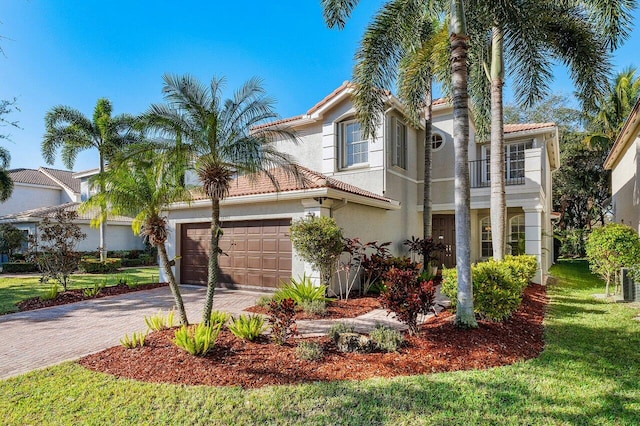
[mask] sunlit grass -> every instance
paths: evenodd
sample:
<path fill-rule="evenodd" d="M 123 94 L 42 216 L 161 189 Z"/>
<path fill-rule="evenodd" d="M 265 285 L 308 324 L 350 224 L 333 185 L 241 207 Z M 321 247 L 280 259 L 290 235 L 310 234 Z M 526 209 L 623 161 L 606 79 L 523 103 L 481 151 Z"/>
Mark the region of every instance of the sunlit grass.
<path fill-rule="evenodd" d="M 560 262 L 552 271 L 560 282 L 548 289 L 551 298 L 546 320 L 546 347 L 538 359 L 483 371 L 458 372 L 388 379 L 310 384 L 245 390 L 229 387 L 182 386 L 142 383 L 91 372 L 73 363 L 69 363 L 0 382 L 0 411 L 4 417 L 3 424 L 305 424 L 388 424 L 392 425 L 451 424 L 467 425 L 480 424 L 588 424 L 631 425 L 640 424 L 640 324 L 632 318 L 639 312 L 623 304 L 613 304 L 595 300 L 591 295 L 603 285 L 598 279 L 590 275 L 583 261 Z"/>
<path fill-rule="evenodd" d="M 43 295 L 50 287 L 52 283 L 46 284 L 41 284 L 37 276 L 29 276 L 14 278 L 8 278 L 0 275 L 0 314 L 8 313 L 17 311 L 16 303 L 29 298 Z M 159 271 L 157 266 L 151 267 L 127 268 L 118 273 L 112 274 L 75 274 L 71 276 L 69 289 L 88 288 L 93 287 L 96 283 L 109 285 L 116 285 L 121 278 L 125 278 L 131 283 L 146 283 L 157 282 Z"/>

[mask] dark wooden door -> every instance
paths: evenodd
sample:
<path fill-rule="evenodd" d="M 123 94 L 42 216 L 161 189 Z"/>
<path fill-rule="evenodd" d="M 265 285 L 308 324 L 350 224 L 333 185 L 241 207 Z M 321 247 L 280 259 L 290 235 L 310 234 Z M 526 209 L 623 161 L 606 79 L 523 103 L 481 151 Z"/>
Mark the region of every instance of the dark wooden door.
<path fill-rule="evenodd" d="M 432 233 L 434 240 L 440 240 L 446 247 L 445 251 L 441 253 L 439 263 L 448 268 L 454 267 L 456 264 L 455 241 L 455 215 L 433 215 L 432 220 Z"/>

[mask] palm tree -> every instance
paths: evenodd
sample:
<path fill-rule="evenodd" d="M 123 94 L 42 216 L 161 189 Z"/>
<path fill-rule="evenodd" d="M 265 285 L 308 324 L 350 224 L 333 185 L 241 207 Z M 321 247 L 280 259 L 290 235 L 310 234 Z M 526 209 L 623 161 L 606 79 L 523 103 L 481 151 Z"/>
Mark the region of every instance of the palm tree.
<path fill-rule="evenodd" d="M 80 209 L 91 212 L 106 205 L 108 213 L 116 215 L 125 215 L 134 217 L 132 224 L 133 232 L 148 240 L 151 245 L 157 247 L 161 266 L 166 274 L 178 313 L 182 324 L 189 325 L 181 294 L 171 267 L 165 245 L 168 233 L 166 218 L 162 216 L 163 210 L 172 203 L 190 200 L 190 194 L 181 183 L 184 172 L 183 162 L 179 161 L 172 157 L 172 152 L 159 153 L 151 149 L 142 149 L 132 156 L 113 159 L 108 170 L 94 177 L 103 189 L 83 203 Z M 95 219 L 98 223 L 104 222 L 105 216 L 99 213 Z"/>
<path fill-rule="evenodd" d="M 355 101 L 365 133 L 370 134 L 374 128 L 384 104 L 380 91 L 388 85 L 395 75 L 391 73 L 403 57 L 406 65 L 401 76 L 406 85 L 401 93 L 414 95 L 414 101 L 409 103 L 409 112 L 417 111 L 416 104 L 426 105 L 427 135 L 429 130 L 430 84 L 434 69 L 424 64 L 433 64 L 434 49 L 428 54 L 429 49 L 425 46 L 430 31 L 435 37 L 433 22 L 438 20 L 441 11 L 449 12 L 450 71 L 454 114 L 454 125 L 453 132 L 455 155 L 456 250 L 458 277 L 458 307 L 456 315 L 456 324 L 464 328 L 477 326 L 473 309 L 470 256 L 470 193 L 468 161 L 469 124 L 468 119 L 467 64 L 468 37 L 466 31 L 464 6 L 462 0 L 451 0 L 448 8 L 440 1 L 408 0 L 393 0 L 384 5 L 365 35 L 357 59 L 363 59 L 356 67 L 355 82 L 364 82 L 360 90 L 356 87 Z M 343 27 L 358 1 L 322 0 L 325 21 L 329 26 Z M 427 175 L 430 169 L 429 147 L 425 146 L 425 186 L 430 179 Z M 425 188 L 425 204 L 428 226 L 424 228 L 425 232 L 430 232 L 428 188 Z M 416 67 L 419 61 L 422 57 L 422 67 Z M 426 140 L 424 145 L 430 145 L 430 140 Z"/>
<path fill-rule="evenodd" d="M 45 125 L 46 131 L 41 146 L 42 155 L 47 163 L 51 165 L 55 162 L 56 153 L 60 148 L 62 161 L 67 168 L 72 169 L 78 154 L 82 151 L 94 148 L 98 150 L 99 156 L 99 172 L 103 173 L 105 169 L 105 164 L 123 147 L 138 140 L 137 134 L 131 130 L 134 120 L 132 116 L 124 114 L 112 116 L 112 105 L 108 99 L 102 98 L 98 100 L 91 120 L 77 110 L 67 106 L 55 106 L 45 114 Z M 99 225 L 100 247 L 100 259 L 105 261 L 107 254 L 105 235 L 105 224 L 103 220 Z"/>
<path fill-rule="evenodd" d="M 207 290 L 201 322 L 209 324 L 215 290 L 219 281 L 219 256 L 221 252 L 219 242 L 222 232 L 220 217 L 220 203 L 228 194 L 232 179 L 239 174 L 246 174 L 251 178 L 256 178 L 261 173 L 269 177 L 277 190 L 278 183 L 273 172 L 276 168 L 283 170 L 287 177 L 304 180 L 289 155 L 276 150 L 273 142 L 278 139 L 297 140 L 295 133 L 283 125 L 259 126 L 278 117 L 273 110 L 273 102 L 265 93 L 260 80 L 254 78 L 245 83 L 230 99 L 221 99 L 224 80 L 213 77 L 209 85 L 204 85 L 189 75 L 179 76 L 165 75 L 163 91 L 167 104 L 152 105 L 145 119 L 150 128 L 163 137 L 173 141 L 191 152 L 194 168 L 202 185 L 202 190 L 211 202 L 211 234 L 209 256 Z"/>
<path fill-rule="evenodd" d="M 4 202 L 11 197 L 13 190 L 13 182 L 8 172 L 7 168 L 9 167 L 10 159 L 10 154 L 8 150 L 0 146 L 0 202 Z"/>

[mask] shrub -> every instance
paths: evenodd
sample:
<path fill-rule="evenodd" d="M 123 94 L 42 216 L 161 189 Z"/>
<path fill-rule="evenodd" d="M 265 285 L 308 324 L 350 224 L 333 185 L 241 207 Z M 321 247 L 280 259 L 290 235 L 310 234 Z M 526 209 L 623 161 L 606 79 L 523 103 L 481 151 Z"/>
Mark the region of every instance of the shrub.
<path fill-rule="evenodd" d="M 218 326 L 216 325 L 224 326 L 227 322 L 231 317 L 231 315 L 225 312 L 219 311 L 212 311 L 210 315 L 209 320 L 210 325 Z"/>
<path fill-rule="evenodd" d="M 367 251 L 363 257 L 361 264 L 363 272 L 362 277 L 361 294 L 366 294 L 370 291 L 373 291 L 374 287 L 378 290 L 383 275 L 387 270 L 386 260 L 391 256 L 388 248 L 391 244 L 391 242 L 379 243 L 376 241 L 368 243 Z"/>
<path fill-rule="evenodd" d="M 158 331 L 170 328 L 172 328 L 174 324 L 174 317 L 176 311 L 172 310 L 167 312 L 166 316 L 160 311 L 156 314 L 148 317 L 144 315 L 144 320 L 149 330 Z"/>
<path fill-rule="evenodd" d="M 19 273 L 36 272 L 38 271 L 38 267 L 36 263 L 26 262 L 9 262 L 3 264 L 2 268 L 3 273 Z"/>
<path fill-rule="evenodd" d="M 23 231 L 11 224 L 5 224 L 0 224 L 0 253 L 7 254 L 10 258 L 14 256 L 14 252 L 22 247 L 25 242 L 27 242 L 27 238 Z"/>
<path fill-rule="evenodd" d="M 214 346 L 221 329 L 221 325 L 208 325 L 202 324 L 187 326 L 184 325 L 180 328 L 176 330 L 173 341 L 176 346 L 195 356 L 204 356 Z"/>
<path fill-rule="evenodd" d="M 122 262 L 120 258 L 109 258 L 102 261 L 95 259 L 91 259 L 85 258 L 80 261 L 78 266 L 81 271 L 86 273 L 95 274 L 114 273 L 122 266 Z"/>
<path fill-rule="evenodd" d="M 297 333 L 294 317 L 295 313 L 295 302 L 291 299 L 284 299 L 278 301 L 274 300 L 270 302 L 268 309 L 268 318 L 271 328 L 271 338 L 274 343 L 281 345 L 287 341 L 289 337 Z"/>
<path fill-rule="evenodd" d="M 57 283 L 54 283 L 41 297 L 40 295 L 40 299 L 44 301 L 52 300 L 56 299 L 59 293 L 59 287 Z"/>
<path fill-rule="evenodd" d="M 381 305 L 390 311 L 395 313 L 398 320 L 404 323 L 408 326 L 410 334 L 415 334 L 418 330 L 417 318 L 419 314 L 427 314 L 432 311 L 435 303 L 436 288 L 432 280 L 427 281 L 420 277 L 415 269 L 399 270 L 401 269 L 393 268 L 384 275 L 386 289 L 381 295 Z"/>
<path fill-rule="evenodd" d="M 273 297 L 269 296 L 262 296 L 258 298 L 256 302 L 256 305 L 264 308 L 267 308 L 269 304 L 273 299 Z"/>
<path fill-rule="evenodd" d="M 324 354 L 323 348 L 319 343 L 315 342 L 300 341 L 296 348 L 296 356 L 301 359 L 309 361 L 317 361 L 323 358 Z"/>
<path fill-rule="evenodd" d="M 84 288 L 82 291 L 85 298 L 94 298 L 98 296 L 102 290 L 106 287 L 106 282 L 101 282 L 103 283 L 95 283 L 93 287 L 88 288 Z"/>
<path fill-rule="evenodd" d="M 509 317 L 520 305 L 524 288 L 522 276 L 530 274 L 531 267 L 530 260 L 525 259 L 520 267 L 511 260 L 482 262 L 472 266 L 473 296 L 475 312 L 483 317 L 493 321 L 500 321 Z M 451 300 L 452 307 L 456 307 L 457 299 L 457 273 L 455 269 L 447 269 L 443 271 L 441 292 Z M 521 268 L 525 271 L 514 273 L 514 268 Z"/>
<path fill-rule="evenodd" d="M 147 334 L 143 334 L 142 332 L 134 332 L 131 336 L 127 335 L 127 334 L 119 340 L 122 346 L 128 349 L 132 349 L 138 347 L 143 347 L 145 344 Z"/>
<path fill-rule="evenodd" d="M 354 333 L 354 327 L 350 324 L 342 322 L 335 322 L 330 328 L 327 335 L 334 343 L 337 343 L 340 334 L 345 333 Z"/>
<path fill-rule="evenodd" d="M 404 340 L 402 334 L 398 331 L 378 323 L 369 334 L 370 339 L 374 342 L 376 348 L 384 352 L 396 352 Z"/>
<path fill-rule="evenodd" d="M 273 296 L 272 299 L 277 301 L 287 299 L 292 299 L 296 304 L 301 305 L 305 302 L 317 301 L 324 301 L 331 300 L 325 297 L 326 291 L 326 286 L 322 285 L 316 287 L 308 276 L 304 275 L 298 280 L 291 278 L 289 283 L 285 283 L 282 287 L 277 290 Z"/>
<path fill-rule="evenodd" d="M 321 300 L 315 300 L 313 301 L 305 301 L 300 305 L 304 312 L 310 315 L 324 315 L 326 312 L 326 302 Z"/>
<path fill-rule="evenodd" d="M 422 262 L 425 269 L 434 261 L 438 261 L 440 259 L 440 255 L 447 247 L 441 242 L 435 242 L 433 238 L 429 237 L 425 239 L 412 236 L 411 238 L 404 241 L 403 243 L 408 249 L 411 254 L 413 262 L 418 258 L 422 258 Z"/>
<path fill-rule="evenodd" d="M 587 241 L 586 248 L 586 254 L 592 271 L 600 275 L 606 283 L 606 294 L 609 295 L 609 288 L 612 281 L 617 282 L 615 279 L 617 274 L 622 267 L 632 267 L 640 262 L 640 238 L 635 230 L 625 225 L 619 224 L 611 223 L 602 227 L 593 229 L 593 230 Z"/>
<path fill-rule="evenodd" d="M 145 264 L 144 260 L 139 258 L 132 259 L 126 258 L 122 258 L 121 261 L 121 265 L 124 267 L 137 267 L 144 266 Z"/>
<path fill-rule="evenodd" d="M 266 328 L 264 319 L 259 315 L 241 315 L 236 318 L 232 318 L 227 327 L 232 334 L 239 338 L 251 341 L 255 340 Z"/>
<path fill-rule="evenodd" d="M 329 288 L 334 266 L 344 247 L 341 230 L 337 225 L 334 219 L 326 216 L 319 217 L 305 218 L 292 222 L 289 232 L 292 243 L 297 253 L 304 261 L 308 262 L 316 269 L 320 272 L 322 284 Z"/>
<path fill-rule="evenodd" d="M 503 262 L 510 268 L 513 275 L 516 279 L 518 279 L 523 289 L 527 287 L 529 283 L 534 277 L 538 267 L 537 260 L 534 255 L 523 255 L 513 256 L 509 255 L 504 258 Z"/>

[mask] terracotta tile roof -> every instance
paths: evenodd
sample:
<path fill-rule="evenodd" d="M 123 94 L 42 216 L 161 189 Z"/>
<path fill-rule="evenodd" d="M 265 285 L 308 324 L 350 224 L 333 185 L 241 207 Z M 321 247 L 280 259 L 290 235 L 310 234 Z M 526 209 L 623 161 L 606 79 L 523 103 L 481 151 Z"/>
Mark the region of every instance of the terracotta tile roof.
<path fill-rule="evenodd" d="M 512 133 L 540 129 L 550 127 L 555 127 L 557 124 L 549 122 L 550 123 L 527 123 L 505 124 L 504 127 L 504 133 Z"/>
<path fill-rule="evenodd" d="M 309 116 L 315 112 L 343 91 L 349 88 L 353 88 L 355 86 L 348 81 L 344 81 L 341 85 L 308 110 L 307 113 Z"/>
<path fill-rule="evenodd" d="M 283 192 L 325 188 L 330 188 L 373 199 L 390 203 L 392 200 L 355 186 L 346 183 L 334 178 L 326 176 L 320 173 L 298 165 L 298 169 L 302 178 L 301 180 L 289 175 L 281 168 L 271 170 L 270 172 L 278 184 L 278 189 L 266 174 L 262 174 L 251 176 L 246 175 L 239 177 L 232 182 L 229 193 L 227 198 Z M 206 199 L 207 197 L 198 189 L 193 192 L 194 199 Z"/>
<path fill-rule="evenodd" d="M 23 168 L 13 169 L 8 171 L 11 178 L 14 182 L 53 187 L 59 187 L 63 185 L 74 192 L 79 193 L 80 191 L 80 180 L 73 178 L 72 176 L 74 172 L 70 171 L 51 169 L 43 167 L 37 170 Z M 56 180 L 52 179 L 51 177 L 55 178 Z M 57 179 L 60 183 L 56 182 Z"/>
<path fill-rule="evenodd" d="M 80 193 L 80 180 L 73 177 L 74 172 L 72 171 L 54 169 L 42 167 L 38 170 L 43 170 L 47 173 L 52 176 L 70 189 L 76 193 Z"/>
<path fill-rule="evenodd" d="M 281 119 L 263 124 L 255 126 L 250 129 L 254 130 L 257 130 L 270 127 L 284 124 L 298 120 L 304 117 L 303 115 L 299 115 L 295 116 Z"/>
<path fill-rule="evenodd" d="M 437 98 L 432 101 L 432 106 L 447 104 L 448 102 L 449 101 L 445 98 Z"/>
<path fill-rule="evenodd" d="M 53 218 L 56 212 L 61 209 L 67 211 L 76 211 L 78 214 L 78 219 L 83 220 L 90 220 L 95 216 L 95 212 L 79 213 L 78 208 L 80 204 L 79 202 L 72 202 L 54 206 L 42 207 L 21 212 L 0 216 L 0 222 L 9 222 L 23 220 L 42 218 L 46 217 Z M 109 215 L 108 221 L 131 223 L 132 218 L 123 216 L 113 216 Z"/>

